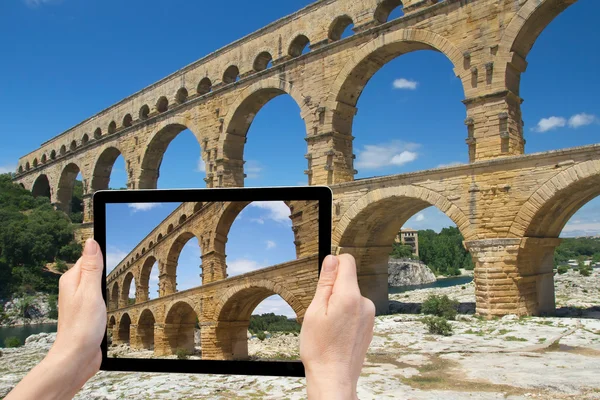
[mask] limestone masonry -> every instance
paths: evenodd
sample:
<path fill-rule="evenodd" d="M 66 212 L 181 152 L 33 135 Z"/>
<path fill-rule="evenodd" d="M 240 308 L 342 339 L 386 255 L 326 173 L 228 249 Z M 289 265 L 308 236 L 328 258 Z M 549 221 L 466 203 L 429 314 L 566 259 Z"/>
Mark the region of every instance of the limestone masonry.
<path fill-rule="evenodd" d="M 333 252 L 353 254 L 357 260 L 361 293 L 374 301 L 380 314 L 388 310 L 387 275 L 388 256 L 396 234 L 409 217 L 429 206 L 436 206 L 456 223 L 475 262 L 477 312 L 488 317 L 507 314 L 530 315 L 554 312 L 553 253 L 563 226 L 580 207 L 600 193 L 600 144 L 536 154 L 525 154 L 519 78 L 526 69 L 528 53 L 542 30 L 576 0 L 404 0 L 404 16 L 387 22 L 390 12 L 401 4 L 401 0 L 321 0 L 215 52 L 127 98 L 52 139 L 19 160 L 16 181 L 37 195 L 47 195 L 58 208 L 68 212 L 75 178 L 81 171 L 85 193 L 83 238 L 91 233 L 91 194 L 107 187 L 113 163 L 120 154 L 125 158 L 129 189 L 155 188 L 162 156 L 171 140 L 182 131 L 190 128 L 201 145 L 208 187 L 244 186 L 243 152 L 247 132 L 255 114 L 275 96 L 289 94 L 297 103 L 306 126 L 306 176 L 309 185 L 329 185 L 334 192 L 333 221 Z M 389 60 L 416 50 L 438 50 L 451 61 L 465 94 L 465 148 L 471 163 L 458 166 L 355 181 L 352 127 L 358 99 L 369 79 Z M 173 282 L 163 278 L 163 302 L 184 302 L 199 314 L 214 318 L 202 332 L 216 332 L 223 325 L 223 337 L 209 333 L 216 342 L 205 351 L 218 357 L 230 357 L 245 352 L 238 335 L 247 315 L 234 316 L 226 301 L 241 277 L 227 279 L 223 253 L 217 247 L 226 240 L 216 231 L 203 235 L 216 252 L 203 260 L 204 287 L 177 293 Z M 258 271 L 265 293 L 275 293 L 290 301 L 284 284 L 276 280 L 284 270 L 297 269 L 298 280 L 314 287 L 316 276 L 303 272 L 311 253 L 299 250 L 299 259 L 279 267 L 276 275 Z M 146 315 L 140 304 L 131 307 L 131 326 L 164 321 L 163 333 L 156 327 L 155 339 L 169 337 L 169 316 L 150 304 Z M 138 272 L 153 248 L 163 258 L 171 240 L 164 237 L 164 246 L 157 238 L 126 267 Z M 353 22 L 355 34 L 340 40 L 341 32 Z M 117 328 L 124 310 L 108 312 Z M 144 342 L 144 333 L 131 334 L 132 343 Z M 300 296 L 296 309 L 301 320 L 305 304 Z M 219 303 L 225 319 L 214 317 Z M 248 294 L 238 301 L 252 301 L 258 298 Z M 196 300 L 211 297 L 208 303 Z M 243 303 L 241 311 L 252 305 Z M 307 44 L 311 51 L 302 54 Z"/>

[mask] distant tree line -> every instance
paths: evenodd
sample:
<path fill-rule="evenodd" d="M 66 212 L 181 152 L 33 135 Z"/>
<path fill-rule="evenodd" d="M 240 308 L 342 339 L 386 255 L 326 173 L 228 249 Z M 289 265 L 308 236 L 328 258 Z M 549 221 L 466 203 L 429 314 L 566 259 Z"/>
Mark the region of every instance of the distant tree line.
<path fill-rule="evenodd" d="M 281 315 L 276 315 L 273 313 L 266 313 L 268 314 L 256 315 L 252 315 L 250 319 L 249 330 L 252 334 L 257 335 L 266 331 L 271 332 L 294 332 L 299 333 L 301 325 L 294 319 L 289 319 L 288 317 Z"/>
<path fill-rule="evenodd" d="M 411 258 L 420 260 L 433 270 L 434 274 L 450 276 L 460 275 L 460 267 L 471 271 L 474 267 L 473 260 L 469 253 L 464 247 L 462 243 L 464 239 L 458 228 L 454 227 L 442 228 L 441 233 L 437 233 L 431 229 L 418 231 L 419 257 L 413 256 L 411 246 L 395 243 L 391 255 L 392 258 Z"/>
<path fill-rule="evenodd" d="M 10 174 L 0 174 L 0 296 L 5 298 L 15 294 L 20 296 L 36 292 L 57 293 L 59 276 L 44 270 L 46 264 L 60 261 L 63 266 L 65 262 L 75 262 L 81 253 L 81 245 L 74 241 L 72 224 L 68 216 L 62 212 L 55 210 L 47 197 L 34 197 L 29 191 L 14 183 Z"/>
<path fill-rule="evenodd" d="M 555 266 L 567 264 L 569 260 L 575 260 L 580 263 L 586 260 L 590 260 L 593 262 L 600 262 L 600 238 L 589 238 L 567 238 L 563 239 L 560 245 L 556 248 L 554 258 Z"/>

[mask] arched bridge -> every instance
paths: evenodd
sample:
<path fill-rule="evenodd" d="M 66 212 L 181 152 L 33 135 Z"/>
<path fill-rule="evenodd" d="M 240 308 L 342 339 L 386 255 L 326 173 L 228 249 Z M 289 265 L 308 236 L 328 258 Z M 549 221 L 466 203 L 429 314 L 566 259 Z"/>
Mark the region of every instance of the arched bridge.
<path fill-rule="evenodd" d="M 90 198 L 94 191 L 106 188 L 114 161 L 120 153 L 126 160 L 129 189 L 156 188 L 159 166 L 168 144 L 181 130 L 190 129 L 199 141 L 207 168 L 205 181 L 208 187 L 244 186 L 243 154 L 249 128 L 256 113 L 275 96 L 288 95 L 297 103 L 306 127 L 307 184 L 328 184 L 334 192 L 334 251 L 353 253 L 358 261 L 361 291 L 376 302 L 379 313 L 387 310 L 386 258 L 397 231 L 411 215 L 432 204 L 456 222 L 475 261 L 477 311 L 483 315 L 534 314 L 554 311 L 552 257 L 561 229 L 578 209 L 600 193 L 600 145 L 525 155 L 519 79 L 527 67 L 527 56 L 542 30 L 577 0 L 466 1 L 452 0 L 322 0 L 275 22 L 211 54 L 114 105 L 56 137 L 20 159 L 15 181 L 39 195 L 48 195 L 58 208 L 68 211 L 74 179 L 81 171 L 85 187 L 85 222 L 92 223 Z M 470 156 L 468 165 L 355 181 L 352 128 L 358 99 L 371 77 L 387 62 L 408 52 L 432 49 L 445 55 L 451 62 L 465 94 L 465 151 Z M 403 5 L 404 16 L 388 21 L 391 10 Z M 352 23 L 355 34 L 342 39 L 339 34 Z"/>

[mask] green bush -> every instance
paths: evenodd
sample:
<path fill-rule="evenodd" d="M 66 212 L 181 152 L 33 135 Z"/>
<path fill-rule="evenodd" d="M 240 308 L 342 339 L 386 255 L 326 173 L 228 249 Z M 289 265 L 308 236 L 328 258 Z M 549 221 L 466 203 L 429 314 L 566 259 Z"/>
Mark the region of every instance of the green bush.
<path fill-rule="evenodd" d="M 262 341 L 266 339 L 266 336 L 264 332 L 258 332 L 257 334 L 256 332 L 256 337 L 260 340 Z"/>
<path fill-rule="evenodd" d="M 68 267 L 66 263 L 62 260 L 58 259 L 55 264 L 55 266 L 56 270 L 62 273 L 66 272 L 68 269 Z"/>
<path fill-rule="evenodd" d="M 433 316 L 429 317 L 425 317 L 422 321 L 428 328 L 429 333 L 434 334 L 446 336 L 451 336 L 453 332 L 451 326 L 447 320 L 442 317 Z"/>
<path fill-rule="evenodd" d="M 4 343 L 6 348 L 13 348 L 20 347 L 22 344 L 18 337 L 9 337 L 5 339 Z"/>
<path fill-rule="evenodd" d="M 581 267 L 579 270 L 580 274 L 585 277 L 589 277 L 590 276 L 592 271 L 591 267 L 587 266 L 585 267 Z"/>
<path fill-rule="evenodd" d="M 559 265 L 557 269 L 558 274 L 563 274 L 567 273 L 569 269 L 568 266 L 563 265 Z"/>
<path fill-rule="evenodd" d="M 269 331 L 270 332 L 300 332 L 301 325 L 294 319 L 289 319 L 288 317 L 281 315 L 276 315 L 273 313 L 266 313 L 268 314 L 256 315 L 251 316 L 248 330 L 255 335 L 259 332 Z"/>
<path fill-rule="evenodd" d="M 189 353 L 186 349 L 182 348 L 178 348 L 176 351 L 177 360 L 178 359 L 183 360 L 188 359 L 189 355 Z"/>
<path fill-rule="evenodd" d="M 48 299 L 49 312 L 48 317 L 53 319 L 57 319 L 58 317 L 58 313 L 57 302 L 58 296 L 56 295 L 50 295 Z"/>
<path fill-rule="evenodd" d="M 430 295 L 423 303 L 420 311 L 424 314 L 433 315 L 444 318 L 448 320 L 454 320 L 456 316 L 459 303 L 456 301 L 449 299 L 447 295 L 442 296 L 434 295 Z"/>
<path fill-rule="evenodd" d="M 17 300 L 16 305 L 19 311 L 19 315 L 25 318 L 29 318 L 29 314 L 28 312 L 31 307 L 32 307 L 34 300 L 33 296 L 27 296 L 27 295 Z"/>

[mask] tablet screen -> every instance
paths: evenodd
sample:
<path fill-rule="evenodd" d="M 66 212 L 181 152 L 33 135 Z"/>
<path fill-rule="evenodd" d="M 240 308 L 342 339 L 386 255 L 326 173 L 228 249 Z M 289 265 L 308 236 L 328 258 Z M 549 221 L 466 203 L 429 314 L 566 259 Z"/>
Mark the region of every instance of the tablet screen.
<path fill-rule="evenodd" d="M 106 355 L 107 359 L 162 360 L 226 360 L 299 362 L 299 333 L 304 314 L 314 295 L 319 269 L 319 200 L 261 200 L 255 201 L 154 202 L 122 202 L 105 204 L 106 296 L 107 302 L 107 342 Z"/>

